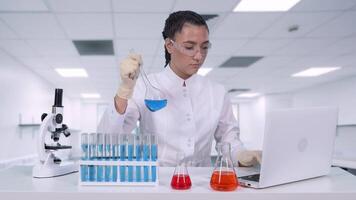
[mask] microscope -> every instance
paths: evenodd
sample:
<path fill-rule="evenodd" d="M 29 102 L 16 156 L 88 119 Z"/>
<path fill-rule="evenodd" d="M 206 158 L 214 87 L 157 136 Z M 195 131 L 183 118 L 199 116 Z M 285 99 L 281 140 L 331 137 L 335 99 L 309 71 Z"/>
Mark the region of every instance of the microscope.
<path fill-rule="evenodd" d="M 33 169 L 33 178 L 47 178 L 60 176 L 72 173 L 78 171 L 78 167 L 73 163 L 68 163 L 64 164 L 59 157 L 55 157 L 55 152 L 59 150 L 67 149 L 71 149 L 71 146 L 62 145 L 58 142 L 62 132 L 65 137 L 69 137 L 70 135 L 67 125 L 63 124 L 63 108 L 62 103 L 63 89 L 55 89 L 55 97 L 54 104 L 52 107 L 52 113 L 48 114 L 44 112 L 41 117 L 41 123 L 39 135 L 37 139 L 37 144 L 38 160 L 35 165 Z M 51 144 L 46 144 L 46 136 L 50 136 L 50 139 L 55 142 Z"/>

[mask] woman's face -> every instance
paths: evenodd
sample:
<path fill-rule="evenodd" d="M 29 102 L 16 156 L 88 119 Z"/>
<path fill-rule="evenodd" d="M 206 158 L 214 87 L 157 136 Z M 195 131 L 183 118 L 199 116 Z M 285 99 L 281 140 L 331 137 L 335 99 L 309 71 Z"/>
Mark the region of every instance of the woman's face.
<path fill-rule="evenodd" d="M 208 52 L 208 48 L 210 47 L 208 29 L 204 26 L 199 26 L 185 23 L 181 31 L 176 33 L 174 38 L 166 38 L 165 45 L 167 50 L 171 55 L 171 60 L 170 65 L 172 69 L 177 75 L 183 79 L 186 79 L 195 74 L 202 65 L 203 64 Z"/>

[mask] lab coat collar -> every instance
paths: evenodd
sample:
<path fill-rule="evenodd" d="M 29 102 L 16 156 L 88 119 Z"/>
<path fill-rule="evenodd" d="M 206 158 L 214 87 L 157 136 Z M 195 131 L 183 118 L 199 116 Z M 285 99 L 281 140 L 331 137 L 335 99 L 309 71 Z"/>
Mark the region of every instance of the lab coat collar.
<path fill-rule="evenodd" d="M 184 82 L 185 82 L 186 87 L 190 87 L 195 84 L 194 83 L 196 79 L 197 75 L 195 74 L 190 77 L 189 78 L 185 80 L 181 78 L 172 70 L 170 65 L 168 65 L 163 71 L 163 73 L 173 84 L 177 86 L 178 85 L 183 86 Z"/>

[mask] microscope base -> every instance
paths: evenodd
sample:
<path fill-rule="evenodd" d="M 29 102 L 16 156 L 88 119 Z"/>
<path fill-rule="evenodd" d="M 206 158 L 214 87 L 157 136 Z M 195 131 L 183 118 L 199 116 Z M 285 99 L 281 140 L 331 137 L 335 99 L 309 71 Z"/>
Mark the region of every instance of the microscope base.
<path fill-rule="evenodd" d="M 59 164 L 55 164 L 53 163 L 49 164 L 37 162 L 33 169 L 33 177 L 36 178 L 48 178 L 66 175 L 71 173 L 78 172 L 78 165 L 73 164 L 75 163 Z"/>

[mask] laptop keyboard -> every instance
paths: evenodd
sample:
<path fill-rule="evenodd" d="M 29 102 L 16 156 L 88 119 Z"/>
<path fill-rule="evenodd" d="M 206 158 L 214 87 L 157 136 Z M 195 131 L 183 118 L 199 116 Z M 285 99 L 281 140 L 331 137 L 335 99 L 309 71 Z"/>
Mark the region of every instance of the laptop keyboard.
<path fill-rule="evenodd" d="M 240 178 L 245 180 L 259 182 L 260 176 L 260 174 L 252 174 L 254 175 L 250 175 L 241 177 Z"/>

